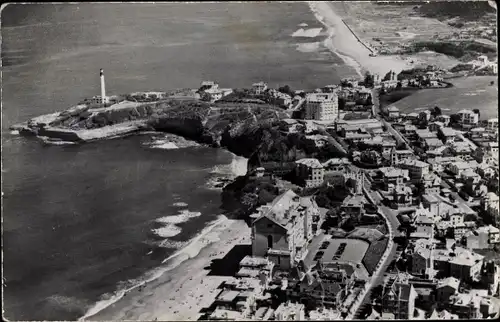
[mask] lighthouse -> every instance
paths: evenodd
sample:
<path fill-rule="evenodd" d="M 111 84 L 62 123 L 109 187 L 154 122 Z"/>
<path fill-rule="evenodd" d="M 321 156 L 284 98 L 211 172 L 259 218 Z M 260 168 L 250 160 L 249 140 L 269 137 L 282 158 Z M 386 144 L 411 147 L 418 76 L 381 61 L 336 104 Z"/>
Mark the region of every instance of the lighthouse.
<path fill-rule="evenodd" d="M 105 86 L 105 82 L 103 69 L 100 69 L 100 76 L 101 94 L 101 102 L 103 106 L 107 103 L 108 103 L 108 98 L 106 95 Z"/>

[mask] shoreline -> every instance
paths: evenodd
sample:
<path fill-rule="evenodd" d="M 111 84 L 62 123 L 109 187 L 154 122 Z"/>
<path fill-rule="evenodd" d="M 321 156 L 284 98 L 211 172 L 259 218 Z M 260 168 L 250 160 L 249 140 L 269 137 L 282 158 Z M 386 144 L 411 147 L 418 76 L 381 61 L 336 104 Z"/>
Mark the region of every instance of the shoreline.
<path fill-rule="evenodd" d="M 370 50 L 356 38 L 358 37 L 361 39 L 360 35 L 354 35 L 344 22 L 340 7 L 341 3 L 309 2 L 309 7 L 318 20 L 326 27 L 329 37 L 324 41 L 324 45 L 331 51 L 343 59 L 346 64 L 355 69 L 360 77 L 364 77 L 364 73 L 368 71 L 373 74 L 378 73 L 380 77 L 384 77 L 386 73 L 392 70 L 398 73 L 402 70 L 415 67 L 397 55 L 389 55 L 370 57 Z"/>
<path fill-rule="evenodd" d="M 192 242 L 169 257 L 164 262 L 180 260 L 178 264 L 166 269 L 157 277 L 142 283 L 125 292 L 121 297 L 101 308 L 93 307 L 79 320 L 181 320 L 197 319 L 202 308 L 210 305 L 217 294 L 217 288 L 228 276 L 207 276 L 209 272 L 206 268 L 210 266 L 212 259 L 220 259 L 237 244 L 249 244 L 250 229 L 244 221 L 227 219 L 224 215 L 206 231 L 194 238 Z M 195 247 L 202 245 L 199 249 Z"/>

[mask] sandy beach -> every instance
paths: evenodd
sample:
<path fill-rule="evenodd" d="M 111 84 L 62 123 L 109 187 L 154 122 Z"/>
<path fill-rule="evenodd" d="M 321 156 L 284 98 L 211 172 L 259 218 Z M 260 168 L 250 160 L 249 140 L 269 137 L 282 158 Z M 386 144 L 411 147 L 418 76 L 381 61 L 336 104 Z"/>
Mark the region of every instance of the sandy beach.
<path fill-rule="evenodd" d="M 413 67 L 409 62 L 396 55 L 369 57 L 370 51 L 361 43 L 358 40 L 342 21 L 343 3 L 310 2 L 311 8 L 317 17 L 325 26 L 328 30 L 330 37 L 325 41 L 325 45 L 332 51 L 336 53 L 349 65 L 355 68 L 361 77 L 367 71 L 373 73 L 377 73 L 383 77 L 390 69 L 398 73 L 404 69 L 408 69 Z"/>
<path fill-rule="evenodd" d="M 180 252 L 178 256 L 189 256 L 189 258 L 173 269 L 164 273 L 158 278 L 129 292 L 118 301 L 95 314 L 85 318 L 85 320 L 141 320 L 145 321 L 160 320 L 196 320 L 202 315 L 198 312 L 203 308 L 210 305 L 218 293 L 218 288 L 223 281 L 228 280 L 227 276 L 208 275 L 209 271 L 207 268 L 213 260 L 222 258 L 236 245 L 243 244 L 250 245 L 250 230 L 244 221 L 223 218 L 208 234 L 203 235 L 197 244 L 207 243 L 198 254 L 189 254 L 189 246 Z"/>

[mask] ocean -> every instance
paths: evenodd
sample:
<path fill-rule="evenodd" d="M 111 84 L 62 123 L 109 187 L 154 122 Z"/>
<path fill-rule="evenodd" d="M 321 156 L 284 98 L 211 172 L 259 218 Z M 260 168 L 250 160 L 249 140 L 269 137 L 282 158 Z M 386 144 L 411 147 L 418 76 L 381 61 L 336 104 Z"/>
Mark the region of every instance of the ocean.
<path fill-rule="evenodd" d="M 322 46 L 326 33 L 305 3 L 96 4 L 55 4 L 10 5 L 2 11 L 2 149 L 4 316 L 11 320 L 74 320 L 86 314 L 99 301 L 104 301 L 154 275 L 168 258 L 214 222 L 220 214 L 220 190 L 211 188 L 210 183 L 216 176 L 233 177 L 245 173 L 245 161 L 224 150 L 195 145 L 172 150 L 164 134 L 147 134 L 78 145 L 47 146 L 32 138 L 21 137 L 9 132 L 9 126 L 38 115 L 62 110 L 88 97 L 99 94 L 99 68 L 105 69 L 107 93 L 115 94 L 146 90 L 167 90 L 177 88 L 197 88 L 202 80 L 215 80 L 223 87 L 247 87 L 254 82 L 262 80 L 273 86 L 289 85 L 294 89 L 311 89 L 327 84 L 338 83 L 339 78 L 356 74 L 341 59 Z"/>

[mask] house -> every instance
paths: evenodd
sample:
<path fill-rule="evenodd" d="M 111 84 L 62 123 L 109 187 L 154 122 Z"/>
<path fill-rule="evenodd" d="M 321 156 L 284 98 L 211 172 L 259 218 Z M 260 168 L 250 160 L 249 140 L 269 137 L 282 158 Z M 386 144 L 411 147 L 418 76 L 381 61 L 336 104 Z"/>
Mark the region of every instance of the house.
<path fill-rule="evenodd" d="M 345 170 L 351 163 L 348 158 L 333 158 L 323 163 L 323 168 L 324 166 L 325 171 L 345 171 Z"/>
<path fill-rule="evenodd" d="M 481 297 L 475 296 L 468 294 L 459 293 L 450 297 L 450 301 L 449 305 L 450 311 L 458 315 L 460 319 L 477 319 L 482 317 L 480 311 L 480 307 Z"/>
<path fill-rule="evenodd" d="M 393 190 L 392 194 L 393 196 L 393 205 L 394 203 L 396 207 L 407 207 L 411 205 L 413 201 L 412 196 L 412 191 L 410 187 L 403 185 L 404 186 L 399 185 L 401 186 L 396 186 Z"/>
<path fill-rule="evenodd" d="M 411 258 L 410 272 L 415 275 L 424 276 L 430 276 L 433 268 L 432 255 L 432 250 L 434 246 L 432 239 L 425 238 L 421 238 L 414 241 L 414 243 L 409 245 L 408 254 Z"/>
<path fill-rule="evenodd" d="M 292 303 L 289 301 L 280 304 L 274 313 L 275 320 L 290 321 L 301 321 L 305 320 L 305 305 L 298 303 Z"/>
<path fill-rule="evenodd" d="M 481 201 L 481 205 L 483 209 L 484 210 L 490 214 L 493 218 L 498 218 L 499 216 L 499 197 L 496 193 L 492 192 L 488 192 L 482 199 Z"/>
<path fill-rule="evenodd" d="M 467 109 L 462 109 L 457 113 L 460 117 L 460 123 L 463 125 L 470 125 L 475 126 L 478 124 L 479 120 L 479 115 L 474 112 L 474 111 Z"/>
<path fill-rule="evenodd" d="M 487 125 L 486 129 L 493 132 L 498 131 L 499 127 L 498 118 L 492 118 L 487 120 Z"/>
<path fill-rule="evenodd" d="M 457 137 L 457 133 L 454 129 L 447 127 L 441 127 L 437 130 L 438 136 L 438 138 L 445 144 L 449 143 L 453 143 L 456 137 Z"/>
<path fill-rule="evenodd" d="M 468 169 L 475 169 L 478 165 L 476 161 L 472 160 L 473 161 L 464 162 L 466 161 L 461 161 L 449 163 L 446 167 L 447 170 L 454 175 L 459 177 L 463 171 L 467 170 Z"/>
<path fill-rule="evenodd" d="M 279 123 L 279 128 L 282 132 L 283 131 L 290 133 L 295 133 L 300 132 L 300 130 L 304 128 L 297 120 L 293 119 L 282 119 Z"/>
<path fill-rule="evenodd" d="M 444 127 L 444 123 L 437 121 L 429 123 L 428 128 L 431 132 L 437 132 L 440 128 Z"/>
<path fill-rule="evenodd" d="M 409 124 L 405 124 L 404 127 L 403 127 L 399 130 L 402 135 L 411 137 L 412 136 L 416 135 L 417 128 L 415 125 Z"/>
<path fill-rule="evenodd" d="M 432 132 L 427 129 L 417 129 L 416 131 L 416 135 L 419 141 L 419 142 L 423 142 L 425 139 L 432 138 L 437 138 L 437 134 L 434 132 Z"/>
<path fill-rule="evenodd" d="M 442 172 L 446 169 L 447 165 L 453 162 L 456 162 L 463 161 L 457 157 L 452 156 L 450 157 L 442 157 L 428 158 L 427 161 L 430 165 L 430 170 L 438 173 Z"/>
<path fill-rule="evenodd" d="M 429 164 L 425 162 L 417 160 L 405 160 L 401 162 L 400 161 L 399 165 L 401 168 L 406 169 L 409 171 L 409 175 L 411 180 L 419 181 L 422 180 L 423 176 L 429 173 Z"/>
<path fill-rule="evenodd" d="M 320 214 L 316 202 L 310 198 L 301 198 L 292 191 L 290 189 L 276 198 L 270 205 L 261 208 L 252 224 L 252 256 L 257 257 L 268 257 L 275 265 L 281 269 L 289 269 L 295 266 L 306 251 L 307 244 L 313 236 L 312 225 L 314 220 L 319 220 Z"/>
<path fill-rule="evenodd" d="M 260 82 L 252 84 L 252 89 L 255 94 L 259 95 L 263 93 L 267 90 L 268 87 L 266 83 L 262 81 L 260 81 Z"/>
<path fill-rule="evenodd" d="M 439 312 L 437 310 L 433 310 L 429 318 L 431 320 L 438 320 L 436 319 L 444 320 L 448 320 L 459 319 L 458 315 L 454 314 L 451 313 L 446 310 L 443 310 Z"/>
<path fill-rule="evenodd" d="M 439 147 L 443 146 L 443 142 L 440 139 L 436 138 L 427 138 L 423 140 L 422 148 L 423 147 L 426 149 L 433 150 Z"/>
<path fill-rule="evenodd" d="M 446 306 L 450 299 L 452 295 L 458 294 L 460 282 L 460 280 L 454 277 L 448 277 L 439 281 L 436 290 L 436 298 L 437 302 L 440 307 Z"/>
<path fill-rule="evenodd" d="M 469 156 L 471 155 L 473 151 L 471 146 L 466 142 L 453 142 L 450 147 L 454 155 L 459 156 Z"/>
<path fill-rule="evenodd" d="M 395 106 L 390 106 L 387 110 L 388 114 L 388 118 L 391 120 L 395 120 L 399 118 L 400 117 L 400 113 L 399 109 Z"/>
<path fill-rule="evenodd" d="M 434 220 L 432 219 L 431 215 L 425 208 L 421 207 L 416 210 L 416 215 L 413 224 L 416 228 L 416 233 L 420 234 L 419 235 L 431 237 L 433 233 L 434 224 Z"/>
<path fill-rule="evenodd" d="M 302 298 L 307 297 L 330 308 L 336 308 L 341 305 L 347 296 L 349 289 L 351 289 L 357 277 L 356 271 L 351 264 L 346 263 L 328 262 L 318 261 L 316 265 L 312 270 L 306 273 L 300 284 L 300 292 Z"/>
<path fill-rule="evenodd" d="M 316 134 L 317 135 L 308 135 L 307 134 L 306 139 L 313 141 L 316 146 L 316 147 L 320 148 L 323 147 L 329 143 L 328 138 L 328 136 Z"/>
<path fill-rule="evenodd" d="M 484 179 L 488 179 L 493 177 L 495 174 L 495 170 L 489 165 L 485 163 L 480 163 L 477 168 L 476 170 L 479 175 Z"/>
<path fill-rule="evenodd" d="M 491 248 L 500 243 L 500 230 L 492 225 L 484 226 L 480 227 L 473 231 L 468 232 L 464 236 L 464 241 L 467 248 L 472 250 L 475 249 L 484 249 Z"/>
<path fill-rule="evenodd" d="M 433 251 L 434 269 L 441 270 L 448 276 L 454 277 L 460 280 L 469 281 L 477 281 L 479 278 L 484 256 L 478 254 L 459 246 L 455 246 L 450 249 L 436 249 Z"/>
<path fill-rule="evenodd" d="M 394 318 L 403 320 L 412 318 L 415 307 L 415 301 L 417 297 L 417 293 L 414 288 L 412 284 L 405 283 L 399 282 L 395 282 L 392 286 L 385 289 L 383 293 L 382 304 L 382 311 L 385 313 L 389 313 L 394 314 Z"/>
<path fill-rule="evenodd" d="M 338 97 L 336 93 L 313 93 L 306 96 L 305 109 L 305 119 L 315 120 L 330 121 L 335 121 L 338 117 Z"/>
<path fill-rule="evenodd" d="M 411 160 L 415 158 L 414 152 L 411 150 L 400 150 L 392 149 L 390 155 L 391 165 L 396 165 L 406 160 Z"/>
<path fill-rule="evenodd" d="M 478 281 L 480 278 L 480 272 L 483 262 L 484 256 L 466 250 L 451 257 L 449 261 L 450 269 L 450 275 L 455 277 L 459 279 Z"/>
<path fill-rule="evenodd" d="M 390 167 L 383 167 L 378 170 L 382 175 L 384 185 L 384 189 L 390 192 L 397 186 L 403 185 L 405 181 L 409 180 L 409 174 L 408 170 L 398 168 Z"/>
<path fill-rule="evenodd" d="M 447 127 L 449 125 L 450 121 L 450 116 L 448 115 L 442 115 L 444 114 L 440 115 L 436 118 L 438 120 L 436 121 L 442 122 L 445 127 Z"/>
<path fill-rule="evenodd" d="M 424 193 L 427 194 L 439 194 L 441 186 L 441 179 L 437 174 L 431 172 L 423 176 L 422 180 L 424 188 Z"/>
<path fill-rule="evenodd" d="M 301 159 L 295 162 L 296 164 L 296 172 L 297 178 L 305 183 L 305 187 L 308 188 L 317 187 L 323 184 L 324 176 L 324 170 L 323 166 L 317 159 L 311 158 L 304 158 L 306 159 Z"/>
<path fill-rule="evenodd" d="M 340 208 L 341 212 L 345 213 L 349 217 L 355 221 L 359 221 L 365 213 L 364 204 L 368 203 L 365 197 L 361 194 L 353 194 L 355 195 L 350 195 L 345 198 Z"/>

